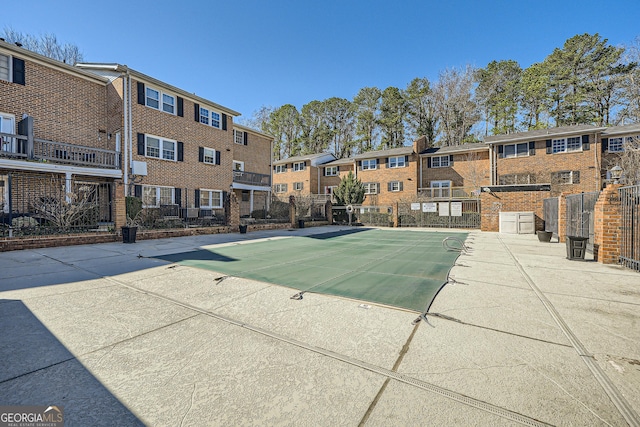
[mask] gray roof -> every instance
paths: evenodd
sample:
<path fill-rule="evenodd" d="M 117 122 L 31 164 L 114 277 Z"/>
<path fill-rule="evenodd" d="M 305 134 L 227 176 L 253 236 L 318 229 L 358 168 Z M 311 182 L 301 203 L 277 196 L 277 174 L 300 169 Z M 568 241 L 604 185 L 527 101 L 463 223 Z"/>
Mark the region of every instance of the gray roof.
<path fill-rule="evenodd" d="M 424 155 L 428 156 L 432 155 L 449 154 L 465 152 L 476 151 L 484 151 L 489 149 L 488 145 L 484 143 L 468 143 L 455 146 L 435 147 L 429 148 L 421 152 L 420 155 Z"/>
<path fill-rule="evenodd" d="M 332 156 L 335 160 L 335 156 L 331 153 L 318 153 L 314 154 L 304 155 L 289 157 L 285 159 L 278 160 L 273 162 L 274 165 L 305 161 L 308 160 L 313 160 L 327 156 Z"/>
<path fill-rule="evenodd" d="M 640 133 L 640 123 L 634 124 L 619 126 L 609 127 L 601 134 L 604 136 L 608 136 L 624 134 L 633 133 Z"/>
<path fill-rule="evenodd" d="M 404 155 L 413 154 L 413 146 L 404 146 L 402 147 L 394 148 L 390 149 L 373 151 L 366 152 L 353 156 L 352 159 L 366 159 L 383 157 Z"/>
<path fill-rule="evenodd" d="M 333 166 L 342 165 L 353 164 L 355 160 L 353 159 L 355 158 L 341 158 L 343 159 L 338 159 L 324 164 L 321 166 Z"/>
<path fill-rule="evenodd" d="M 485 143 L 492 144 L 508 143 L 520 141 L 527 141 L 545 139 L 556 136 L 571 135 L 579 134 L 587 132 L 598 132 L 606 129 L 606 127 L 598 127 L 591 125 L 574 125 L 570 126 L 567 126 L 536 130 L 503 135 L 496 135 L 485 137 Z"/>

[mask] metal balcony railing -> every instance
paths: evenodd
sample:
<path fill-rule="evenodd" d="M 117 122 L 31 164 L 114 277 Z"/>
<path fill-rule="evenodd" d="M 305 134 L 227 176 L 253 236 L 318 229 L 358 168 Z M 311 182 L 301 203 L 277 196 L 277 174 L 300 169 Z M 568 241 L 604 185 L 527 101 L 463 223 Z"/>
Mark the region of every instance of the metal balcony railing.
<path fill-rule="evenodd" d="M 233 182 L 244 184 L 260 186 L 271 187 L 271 182 L 270 175 L 241 171 L 233 171 Z"/>
<path fill-rule="evenodd" d="M 423 199 L 446 200 L 457 199 L 455 200 L 466 199 L 478 199 L 480 195 L 480 189 L 473 187 L 430 187 L 428 188 L 418 188 L 418 194 L 419 198 Z"/>
<path fill-rule="evenodd" d="M 58 142 L 35 138 L 31 142 L 27 136 L 5 133 L 0 133 L 0 157 L 42 161 L 86 167 L 91 167 L 109 169 L 121 169 L 121 153 L 116 151 Z"/>

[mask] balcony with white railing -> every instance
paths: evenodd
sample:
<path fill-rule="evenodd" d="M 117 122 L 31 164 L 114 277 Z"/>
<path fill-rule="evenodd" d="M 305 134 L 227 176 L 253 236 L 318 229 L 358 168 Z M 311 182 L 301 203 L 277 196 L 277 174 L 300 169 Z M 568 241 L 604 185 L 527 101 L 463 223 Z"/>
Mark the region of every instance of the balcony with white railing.
<path fill-rule="evenodd" d="M 35 138 L 32 139 L 23 135 L 0 133 L 0 158 L 41 162 L 46 162 L 76 166 L 117 170 L 121 168 L 121 153 L 116 151 L 58 142 Z"/>

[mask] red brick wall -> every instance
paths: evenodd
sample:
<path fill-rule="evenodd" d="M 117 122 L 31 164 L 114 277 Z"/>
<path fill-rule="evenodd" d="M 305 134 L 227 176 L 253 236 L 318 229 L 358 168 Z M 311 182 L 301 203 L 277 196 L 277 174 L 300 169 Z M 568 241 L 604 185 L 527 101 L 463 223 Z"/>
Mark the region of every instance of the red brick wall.
<path fill-rule="evenodd" d="M 519 191 L 515 192 L 503 192 L 481 193 L 481 230 L 495 232 L 499 231 L 499 216 L 500 212 L 534 212 L 535 218 L 535 230 L 542 230 L 544 218 L 543 207 L 543 200 L 550 197 L 550 192 L 546 191 Z"/>
<path fill-rule="evenodd" d="M 378 195 L 366 195 L 363 205 L 380 206 L 392 206 L 397 202 L 403 200 L 413 200 L 417 197 L 419 156 L 415 153 L 411 153 L 405 167 L 393 168 L 388 168 L 386 164 L 387 157 L 383 157 L 379 158 L 380 162 L 377 169 L 373 170 L 362 170 L 360 166 L 356 166 L 357 172 L 357 177 L 362 183 L 371 182 L 378 182 L 380 191 Z M 388 191 L 388 183 L 394 181 L 399 181 L 403 183 L 403 190 L 396 192 Z"/>
<path fill-rule="evenodd" d="M 618 189 L 622 185 L 610 184 L 601 193 L 595 206 L 594 213 L 594 259 L 599 262 L 605 264 L 619 264 L 621 229 L 621 203 Z"/>
<path fill-rule="evenodd" d="M 0 111 L 15 116 L 16 128 L 25 113 L 34 118 L 34 134 L 35 138 L 112 150 L 115 150 L 115 138 L 107 139 L 106 83 L 97 78 L 92 78 L 63 65 L 59 67 L 35 61 L 26 56 L 9 53 L 25 61 L 25 85 L 0 81 Z"/>
<path fill-rule="evenodd" d="M 435 168 L 429 168 L 427 157 L 423 157 L 422 168 L 422 188 L 430 188 L 432 181 L 441 181 L 445 180 L 450 181 L 453 187 L 478 187 L 490 184 L 490 165 L 488 149 L 487 151 L 453 154 L 453 166 L 449 167 Z"/>

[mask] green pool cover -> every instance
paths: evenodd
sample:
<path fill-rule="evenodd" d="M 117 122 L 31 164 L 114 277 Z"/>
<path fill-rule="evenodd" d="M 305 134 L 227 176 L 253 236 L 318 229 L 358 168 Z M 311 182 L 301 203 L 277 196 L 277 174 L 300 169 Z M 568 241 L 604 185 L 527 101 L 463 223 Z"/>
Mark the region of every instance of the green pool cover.
<path fill-rule="evenodd" d="M 253 242 L 240 242 L 230 245 L 219 245 L 213 248 L 163 256 L 158 258 L 184 265 L 202 268 L 233 276 L 257 280 L 285 286 L 304 291 L 341 296 L 413 310 L 421 312 L 426 311 L 440 289 L 447 282 L 447 275 L 459 254 L 442 248 L 442 240 L 450 235 L 465 241 L 467 233 L 409 231 L 405 230 L 351 229 L 346 231 L 322 234 L 306 237 L 293 237 Z"/>

